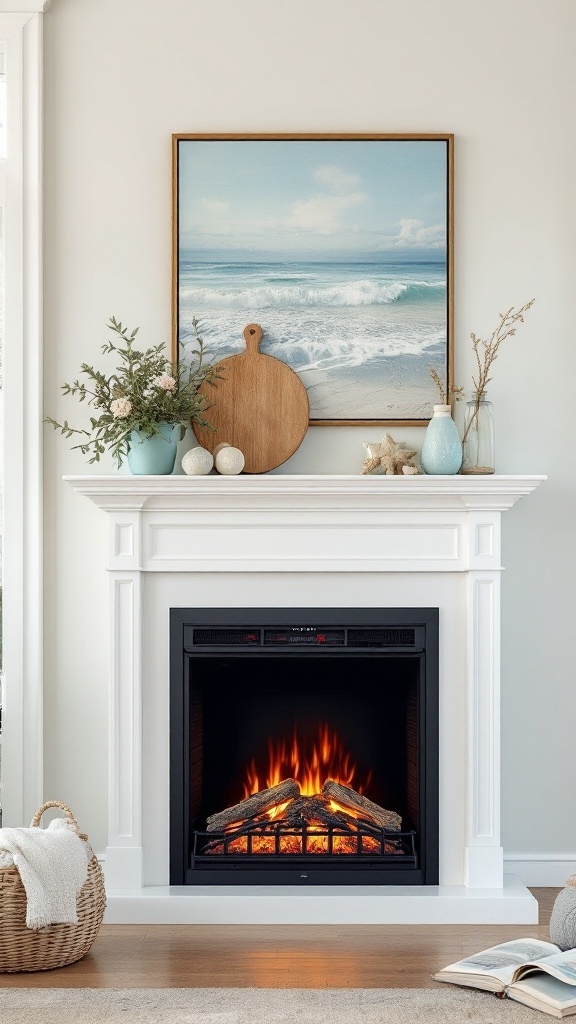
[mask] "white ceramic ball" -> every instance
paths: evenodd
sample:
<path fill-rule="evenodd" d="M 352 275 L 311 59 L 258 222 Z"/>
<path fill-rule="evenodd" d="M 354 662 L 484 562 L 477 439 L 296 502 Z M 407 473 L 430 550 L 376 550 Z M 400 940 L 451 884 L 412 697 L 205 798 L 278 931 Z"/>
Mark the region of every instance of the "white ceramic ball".
<path fill-rule="evenodd" d="M 206 475 L 210 473 L 214 465 L 214 459 L 212 454 L 207 450 L 202 447 L 198 446 L 186 452 L 181 461 L 182 469 L 186 475 Z"/>
<path fill-rule="evenodd" d="M 241 473 L 245 464 L 245 459 L 243 453 L 238 449 L 227 444 L 222 444 L 215 452 L 215 467 L 218 472 L 223 475 L 237 475 Z"/>

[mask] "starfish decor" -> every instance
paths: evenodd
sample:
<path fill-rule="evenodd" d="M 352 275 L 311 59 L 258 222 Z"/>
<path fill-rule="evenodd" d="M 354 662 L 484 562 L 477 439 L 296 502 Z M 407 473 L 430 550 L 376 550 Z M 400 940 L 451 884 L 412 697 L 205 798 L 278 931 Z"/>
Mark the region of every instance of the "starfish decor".
<path fill-rule="evenodd" d="M 415 451 L 407 450 L 404 442 L 396 442 L 387 432 L 380 443 L 365 442 L 364 446 L 367 456 L 363 464 L 362 474 L 371 474 L 402 475 L 405 466 L 413 470 L 417 468 L 411 460 L 417 455 Z"/>

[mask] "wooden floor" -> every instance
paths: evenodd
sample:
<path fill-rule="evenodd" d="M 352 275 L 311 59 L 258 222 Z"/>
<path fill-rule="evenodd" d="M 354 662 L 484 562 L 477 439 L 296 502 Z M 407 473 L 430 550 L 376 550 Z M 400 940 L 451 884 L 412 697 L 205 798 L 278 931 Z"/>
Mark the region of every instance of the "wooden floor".
<path fill-rule="evenodd" d="M 376 926 L 103 926 L 89 954 L 82 960 L 65 968 L 43 972 L 0 975 L 0 987 L 238 987 L 295 988 L 353 987 L 362 988 L 399 987 L 434 987 L 429 976 L 441 967 L 492 944 L 525 935 L 549 939 L 548 926 L 552 905 L 559 889 L 531 889 L 540 905 L 540 925 L 422 926 L 396 925 Z"/>

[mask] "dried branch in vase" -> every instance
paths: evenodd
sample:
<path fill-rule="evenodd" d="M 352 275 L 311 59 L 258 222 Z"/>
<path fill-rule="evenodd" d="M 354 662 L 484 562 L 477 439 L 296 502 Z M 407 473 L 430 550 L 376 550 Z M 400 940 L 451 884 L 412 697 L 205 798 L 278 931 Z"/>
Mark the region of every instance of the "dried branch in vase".
<path fill-rule="evenodd" d="M 535 299 L 533 299 L 517 309 L 511 307 L 504 313 L 500 315 L 499 323 L 488 340 L 481 339 L 474 332 L 470 333 L 477 365 L 477 375 L 472 378 L 474 389 L 475 408 L 462 439 L 464 444 L 472 427 L 478 416 L 478 412 L 488 384 L 492 381 L 491 370 L 492 365 L 497 356 L 502 343 L 506 338 L 516 334 L 516 324 L 524 322 L 524 314 L 534 305 Z"/>
<path fill-rule="evenodd" d="M 440 404 L 445 405 L 449 404 L 449 399 L 452 395 L 454 399 L 456 401 L 462 400 L 464 388 L 460 386 L 452 385 L 445 387 L 440 377 L 435 368 L 430 367 L 430 376 L 438 388 L 440 397 Z"/>

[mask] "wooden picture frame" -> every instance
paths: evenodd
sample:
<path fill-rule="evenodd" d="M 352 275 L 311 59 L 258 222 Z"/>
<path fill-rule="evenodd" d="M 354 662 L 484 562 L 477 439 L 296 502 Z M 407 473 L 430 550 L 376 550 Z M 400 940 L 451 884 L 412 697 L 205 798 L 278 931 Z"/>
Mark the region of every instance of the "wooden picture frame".
<path fill-rule="evenodd" d="M 427 425 L 440 394 L 429 373 L 433 366 L 448 389 L 453 382 L 453 206 L 453 134 L 187 134 L 173 134 L 173 216 L 172 285 L 173 359 L 178 359 L 179 340 L 191 335 L 191 317 L 198 318 L 212 361 L 242 351 L 244 326 L 257 322 L 265 332 L 260 350 L 286 361 L 300 376 L 309 391 L 310 425 Z"/>

